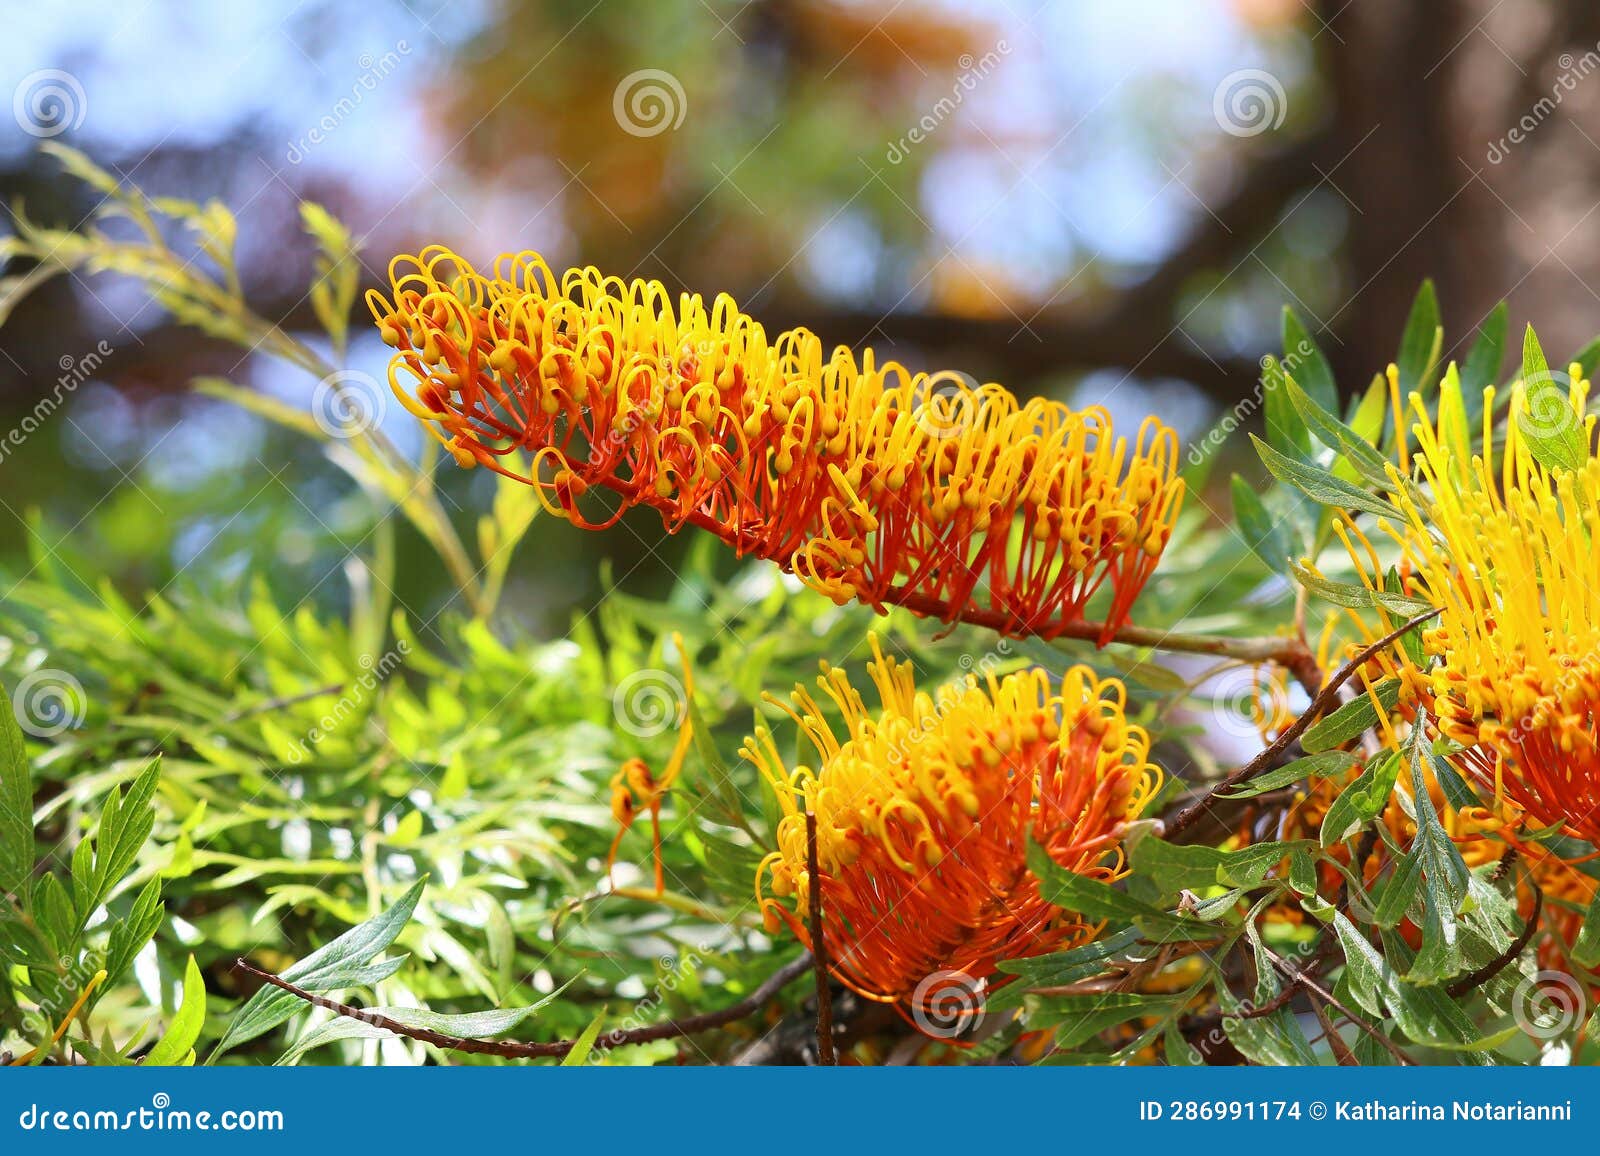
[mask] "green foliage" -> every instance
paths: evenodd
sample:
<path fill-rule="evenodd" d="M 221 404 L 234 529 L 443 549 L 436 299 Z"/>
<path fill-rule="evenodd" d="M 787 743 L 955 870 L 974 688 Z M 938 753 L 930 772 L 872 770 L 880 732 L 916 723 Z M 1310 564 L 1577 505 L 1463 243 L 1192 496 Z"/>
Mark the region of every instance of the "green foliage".
<path fill-rule="evenodd" d="M 1232 526 L 1190 503 L 1141 606 L 1140 624 L 1176 652 L 1011 639 L 829 604 L 764 564 L 738 566 L 704 539 L 660 598 L 617 587 L 558 637 L 537 637 L 502 604 L 519 546 L 544 531 L 531 489 L 500 479 L 467 530 L 439 495 L 432 449 L 414 462 L 374 430 L 330 430 L 299 409 L 215 378 L 194 385 L 314 444 L 343 470 L 371 528 L 328 591 L 275 589 L 263 578 L 182 582 L 151 594 L 78 581 L 43 542 L 0 608 L 0 680 L 13 686 L 40 671 L 68 672 L 86 698 L 76 726 L 30 736 L 0 710 L 0 1051 L 33 1063 L 493 1063 L 398 1034 L 374 1022 L 486 1040 L 574 1040 L 566 1064 L 724 1061 L 764 1027 L 751 1019 L 687 1040 L 609 1047 L 600 1033 L 706 1011 L 753 992 L 794 954 L 765 931 L 750 893 L 774 830 L 773 800 L 734 752 L 772 693 L 814 677 L 819 661 L 859 667 L 868 630 L 881 629 L 930 687 L 961 675 L 1082 661 L 1129 684 L 1129 717 L 1149 729 L 1172 786 L 1122 837 L 1126 880 L 1064 869 L 1031 844 L 1027 863 L 1044 899 L 1081 933 L 1068 949 L 1001 961 L 984 994 L 994 1031 L 968 1057 L 1018 1055 L 1025 1031 L 1049 1034 L 1055 1063 L 1201 1062 L 1240 1057 L 1256 1063 L 1529 1062 L 1540 1053 L 1515 1017 L 1517 995 L 1540 963 L 1514 865 L 1466 859 L 1454 836 L 1481 800 L 1428 739 L 1424 716 L 1399 717 L 1400 680 L 1383 676 L 1326 712 L 1280 760 L 1208 802 L 1217 829 L 1180 831 L 1158 819 L 1240 766 L 1264 702 L 1300 695 L 1259 657 L 1316 611 L 1329 611 L 1329 653 L 1369 639 L 1348 625 L 1426 611 L 1389 569 L 1380 589 L 1354 580 L 1332 540 L 1336 518 L 1391 519 L 1418 484 L 1401 469 L 1385 379 L 1345 392 L 1305 324 L 1284 312 L 1284 357 L 1263 360 L 1262 484 L 1232 477 Z M 249 310 L 234 270 L 235 220 L 224 206 L 145 196 L 70 150 L 49 146 L 66 169 L 105 197 L 98 222 L 79 232 L 40 227 L 24 214 L 0 251 L 38 264 L 0 282 L 0 316 L 44 278 L 67 269 L 128 275 L 176 317 L 328 382 L 344 371 Z M 1440 365 L 1445 338 L 1432 285 L 1422 288 L 1394 360 L 1400 388 L 1428 398 L 1461 383 L 1469 438 L 1505 357 L 1507 311 L 1490 314 L 1462 366 Z M 661 851 L 666 892 L 652 895 L 649 823 L 624 836 L 613 873 L 610 779 L 627 758 L 662 768 L 683 724 L 694 730 L 687 766 L 666 800 Z M 359 265 L 351 231 L 317 205 L 300 213 L 317 250 L 308 296 L 339 362 L 347 347 Z M 423 617 L 396 598 L 398 530 L 418 534 L 453 587 L 448 602 Z M 628 716 L 623 689 L 642 672 L 673 686 L 684 656 L 695 673 L 660 725 Z M 1549 368 L 1530 328 L 1521 373 L 1535 415 L 1553 405 Z M 340 1017 L 234 968 L 241 955 L 308 992 L 373 1013 Z M 1584 909 L 1570 958 L 1587 983 L 1600 956 L 1600 901 Z M 1541 463 L 1558 470 L 1575 460 L 1571 431 L 1523 422 Z M 1244 713 L 1213 688 L 1241 673 L 1251 676 Z M 1410 726 L 1403 747 L 1380 752 L 1377 733 Z M 1224 710 L 1248 714 L 1249 727 L 1217 727 Z M 1599 343 L 1574 357 L 1587 370 L 1600 360 Z M 1415 630 L 1399 644 L 1424 658 Z"/>

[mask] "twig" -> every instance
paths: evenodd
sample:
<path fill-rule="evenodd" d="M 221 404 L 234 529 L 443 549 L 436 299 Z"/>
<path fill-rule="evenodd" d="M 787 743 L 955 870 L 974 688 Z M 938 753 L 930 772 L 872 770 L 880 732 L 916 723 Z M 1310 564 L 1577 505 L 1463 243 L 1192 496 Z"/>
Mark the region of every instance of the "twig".
<path fill-rule="evenodd" d="M 1167 838 L 1189 827 L 1203 815 L 1218 793 L 1239 786 L 1274 765 L 1284 752 L 1306 732 L 1320 715 L 1338 702 L 1340 689 L 1362 667 L 1376 655 L 1407 632 L 1427 622 L 1442 612 L 1442 608 L 1435 608 L 1406 622 L 1365 648 L 1341 667 L 1315 695 L 1308 709 L 1285 729 L 1257 756 L 1165 822 L 1162 834 Z"/>
<path fill-rule="evenodd" d="M 234 711 L 224 716 L 221 721 L 225 723 L 231 723 L 260 714 L 270 712 L 317 698 L 339 693 L 344 689 L 344 682 L 335 682 L 311 690 L 269 699 L 261 703 Z"/>
<path fill-rule="evenodd" d="M 1493 960 L 1471 973 L 1447 985 L 1445 991 L 1452 997 L 1459 997 L 1489 981 L 1517 958 L 1528 945 L 1536 932 L 1542 912 L 1544 896 L 1542 890 L 1530 878 L 1529 883 L 1533 889 L 1534 897 L 1533 908 L 1516 940 L 1503 952 Z"/>
<path fill-rule="evenodd" d="M 818 861 L 816 816 L 810 808 L 806 812 L 809 922 L 818 1009 L 817 1020 L 818 1066 L 835 1066 L 837 1062 L 834 1047 L 830 979 L 823 924 L 823 902 L 821 880 Z"/>
<path fill-rule="evenodd" d="M 1415 1062 L 1379 1029 L 1357 1016 L 1330 992 L 1315 981 L 1309 972 L 1295 968 L 1270 949 L 1266 949 L 1267 956 L 1283 975 L 1290 980 L 1291 988 L 1300 987 L 1333 1007 L 1388 1051 L 1402 1066 L 1414 1066 Z"/>
<path fill-rule="evenodd" d="M 1311 696 L 1317 694 L 1321 681 L 1321 671 L 1308 645 L 1299 637 L 1273 636 L 1237 638 L 1125 625 L 1108 632 L 1110 640 L 1123 645 L 1174 652 L 1220 656 L 1248 663 L 1274 663 L 1288 669 Z M 1037 622 L 998 610 L 969 604 L 958 611 L 958 621 L 991 629 L 1007 635 L 1030 634 L 1046 639 L 1063 638 L 1099 643 L 1108 636 L 1106 624 L 1097 622 L 1053 623 Z M 944 619 L 950 614 L 948 608 L 920 594 L 892 589 L 884 595 L 884 601 L 926 616 Z"/>
<path fill-rule="evenodd" d="M 239 958 L 234 967 L 308 1003 L 445 1050 L 513 1058 L 559 1058 L 569 1054 L 576 1042 L 569 1040 L 541 1043 L 462 1038 L 408 1025 L 367 1009 L 359 1009 L 310 992 Z M 727 1008 L 641 1028 L 605 1033 L 596 1042 L 597 1046 L 612 1047 L 678 1038 L 721 1027 L 754 1013 L 791 982 L 812 968 L 811 952 L 805 952 L 775 972 L 750 995 Z"/>

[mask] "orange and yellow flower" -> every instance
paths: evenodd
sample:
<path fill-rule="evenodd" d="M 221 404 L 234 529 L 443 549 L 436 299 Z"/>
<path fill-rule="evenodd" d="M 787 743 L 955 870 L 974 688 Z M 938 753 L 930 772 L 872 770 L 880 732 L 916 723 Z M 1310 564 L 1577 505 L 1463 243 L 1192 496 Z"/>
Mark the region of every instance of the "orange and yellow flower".
<path fill-rule="evenodd" d="M 1431 420 L 1420 396 L 1409 398 L 1418 446 L 1412 479 L 1391 466 L 1392 500 L 1404 515 L 1400 525 L 1381 519 L 1377 528 L 1397 546 L 1407 593 L 1443 609 L 1436 623 L 1424 630 L 1421 661 L 1398 645 L 1393 656 L 1409 698 L 1426 707 L 1437 730 L 1461 749 L 1454 759 L 1514 819 L 1523 814 L 1540 826 L 1559 826 L 1585 841 L 1600 841 L 1600 503 L 1600 464 L 1589 447 L 1594 419 L 1583 412 L 1589 384 L 1575 365 L 1565 403 L 1544 393 L 1540 413 L 1530 416 L 1528 393 L 1520 382 L 1514 389 L 1498 465 L 1494 453 L 1494 389 L 1486 389 L 1481 453 L 1473 453 L 1459 385 L 1452 371 L 1441 388 L 1437 418 Z M 1584 461 L 1575 468 L 1548 468 L 1537 461 L 1523 424 L 1531 420 L 1543 426 L 1564 422 L 1583 435 Z M 1377 553 L 1358 529 L 1340 527 L 1369 588 L 1381 587 Z M 1402 444 L 1402 462 L 1409 464 L 1408 447 Z"/>
<path fill-rule="evenodd" d="M 397 348 L 389 378 L 398 396 L 463 465 L 480 464 L 534 485 L 547 508 L 588 529 L 610 526 L 631 506 L 654 507 L 670 530 L 699 525 L 744 553 L 774 560 L 835 601 L 901 606 L 949 621 L 967 619 L 1011 633 L 1051 636 L 1082 620 L 1090 597 L 1107 587 L 1104 640 L 1123 623 L 1167 542 L 1182 498 L 1174 433 L 1151 418 L 1133 446 L 1115 435 L 1104 409 L 1075 410 L 1044 398 L 1020 401 L 999 385 L 972 386 L 954 374 L 920 374 L 841 346 L 831 352 L 805 328 L 769 337 L 724 294 L 708 306 L 698 294 L 673 297 L 659 282 L 606 277 L 590 267 L 556 276 L 537 253 L 503 256 L 487 276 L 447 249 L 433 247 L 391 263 L 392 298 L 373 291 L 367 298 L 384 340 Z M 597 487 L 611 493 L 608 506 L 591 494 Z"/>
<path fill-rule="evenodd" d="M 1118 840 L 1159 789 L 1162 774 L 1148 762 L 1149 740 L 1143 729 L 1124 721 L 1124 687 L 1077 666 L 1064 673 L 1058 693 L 1042 669 L 964 681 L 933 695 L 917 691 L 910 666 L 883 655 L 875 637 L 869 671 L 883 706 L 871 710 L 842 670 L 825 665 L 817 684 L 842 717 L 842 730 L 829 723 L 816 699 L 801 686 L 782 707 L 795 721 L 816 755 L 816 764 L 788 765 L 767 729 L 761 727 L 741 751 L 772 785 L 782 809 L 777 844 L 757 870 L 756 893 L 770 930 L 785 924 L 804 942 L 811 944 L 806 811 L 814 814 L 825 945 L 835 977 L 864 997 L 918 1010 L 915 1001 L 929 976 L 959 972 L 975 982 L 992 975 L 999 960 L 1030 956 L 1086 941 L 1099 929 L 1047 903 L 1025 861 L 1030 839 L 1066 870 L 1111 881 L 1124 871 Z"/>

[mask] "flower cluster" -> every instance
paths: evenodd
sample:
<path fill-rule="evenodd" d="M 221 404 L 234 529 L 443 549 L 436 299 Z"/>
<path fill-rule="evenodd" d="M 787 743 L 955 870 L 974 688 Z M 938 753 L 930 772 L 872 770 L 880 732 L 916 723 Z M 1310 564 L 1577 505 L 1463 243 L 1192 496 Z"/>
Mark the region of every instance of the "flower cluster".
<path fill-rule="evenodd" d="M 1409 476 L 1393 470 L 1392 500 L 1405 514 L 1402 524 L 1377 524 L 1398 548 L 1405 592 L 1443 609 L 1437 622 L 1423 632 L 1420 652 L 1399 645 L 1391 662 L 1405 689 L 1405 700 L 1424 706 L 1442 736 L 1458 748 L 1453 757 L 1514 819 L 1525 815 L 1540 827 L 1558 826 L 1589 842 L 1600 840 L 1600 554 L 1600 463 L 1588 447 L 1593 419 L 1584 415 L 1588 383 L 1575 365 L 1566 402 L 1544 395 L 1536 415 L 1521 382 L 1513 389 L 1499 463 L 1494 453 L 1495 390 L 1486 390 L 1481 454 L 1473 454 L 1460 388 L 1452 374 L 1441 388 L 1437 417 L 1431 421 L 1420 396 L 1409 398 L 1419 450 L 1411 463 L 1403 421 L 1401 455 Z M 1572 468 L 1547 468 L 1537 460 L 1531 438 L 1563 423 L 1583 436 L 1584 460 Z M 1356 529 L 1342 528 L 1369 588 L 1383 586 L 1375 550 Z"/>
<path fill-rule="evenodd" d="M 1099 930 L 1047 903 L 1026 863 L 1030 839 L 1066 870 L 1110 880 L 1123 870 L 1118 839 L 1158 790 L 1162 775 L 1148 762 L 1149 738 L 1124 719 L 1124 687 L 1078 666 L 1065 672 L 1058 694 L 1041 668 L 980 681 L 974 675 L 934 696 L 916 689 L 911 667 L 883 655 L 875 637 L 869 672 L 883 704 L 871 710 L 841 669 L 825 666 L 817 684 L 842 718 L 842 731 L 830 724 L 817 700 L 801 686 L 782 707 L 796 722 L 816 754 L 816 765 L 788 766 L 767 729 L 758 729 L 741 751 L 774 787 L 782 809 L 777 846 L 757 870 L 756 893 L 771 930 L 784 923 L 809 946 L 810 895 L 820 885 L 824 936 L 835 977 L 866 998 L 906 1006 L 929 976 L 956 971 L 976 981 L 991 976 L 999 960 L 1031 956 L 1086 940 Z M 819 882 L 808 873 L 807 810 L 814 816 Z"/>
<path fill-rule="evenodd" d="M 605 277 L 591 267 L 556 276 L 535 252 L 503 256 L 487 277 L 447 249 L 433 247 L 391 263 L 392 300 L 374 291 L 368 300 L 384 340 L 396 348 L 389 379 L 398 396 L 463 465 L 481 464 L 535 486 L 547 508 L 588 529 L 610 526 L 631 506 L 654 507 L 672 532 L 691 524 L 716 534 L 740 553 L 772 559 L 841 604 L 851 600 L 1050 638 L 1083 619 L 1090 597 L 1107 588 L 1103 643 L 1126 618 L 1167 543 L 1182 496 L 1174 433 L 1151 418 L 1132 447 L 1115 435 L 1104 409 L 1075 410 L 1044 398 L 1020 401 L 998 385 L 973 386 L 954 374 L 923 375 L 841 346 L 831 352 L 807 329 L 789 330 L 772 339 L 725 294 L 708 306 L 697 294 L 673 298 L 659 282 Z"/>

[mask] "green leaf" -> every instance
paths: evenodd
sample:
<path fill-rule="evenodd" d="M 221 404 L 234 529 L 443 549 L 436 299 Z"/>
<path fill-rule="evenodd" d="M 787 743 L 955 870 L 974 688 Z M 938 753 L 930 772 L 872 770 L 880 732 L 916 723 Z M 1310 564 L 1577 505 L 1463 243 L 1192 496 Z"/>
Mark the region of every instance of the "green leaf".
<path fill-rule="evenodd" d="M 1216 929 L 1203 926 L 1199 921 L 1184 919 L 1164 912 L 1102 882 L 1070 872 L 1056 864 L 1038 844 L 1030 840 L 1027 856 L 1029 868 L 1039 881 L 1041 897 L 1051 904 L 1092 919 L 1109 919 L 1123 923 L 1138 921 L 1157 935 L 1178 936 L 1192 933 L 1193 938 L 1212 938 Z"/>
<path fill-rule="evenodd" d="M 607 1009 L 602 1009 L 574 1042 L 572 1049 L 560 1060 L 560 1066 L 583 1066 L 588 1059 L 603 1024 Z"/>
<path fill-rule="evenodd" d="M 1431 756 L 1427 746 L 1425 712 L 1420 709 L 1409 744 L 1409 760 L 1417 833 L 1410 853 L 1418 858 L 1433 895 L 1440 902 L 1442 911 L 1451 919 L 1460 912 L 1467 896 L 1470 873 L 1458 848 L 1440 821 L 1424 776 L 1423 759 Z"/>
<path fill-rule="evenodd" d="M 1230 792 L 1220 792 L 1221 797 L 1233 799 L 1247 798 L 1283 788 L 1304 779 L 1329 777 L 1348 769 L 1358 761 L 1358 756 L 1352 752 L 1336 750 L 1303 757 L 1249 781 Z"/>
<path fill-rule="evenodd" d="M 1039 1007 L 1028 1017 L 1029 1026 L 1035 1028 L 1057 1028 L 1056 1043 L 1062 1048 L 1076 1048 L 1110 1028 L 1142 1017 L 1163 1017 L 1178 1005 L 1178 996 L 1112 992 L 1092 994 L 1048 997 L 1040 1000 Z"/>
<path fill-rule="evenodd" d="M 1229 1039 L 1242 1054 L 1256 1063 L 1277 1066 L 1315 1065 L 1316 1058 L 1310 1044 L 1287 1006 L 1267 1014 L 1242 1017 L 1240 1013 L 1266 1006 L 1281 994 L 1281 985 L 1267 957 L 1254 923 L 1247 927 L 1257 974 L 1254 995 L 1248 1006 L 1235 995 L 1220 977 L 1215 986 L 1224 1027 Z"/>
<path fill-rule="evenodd" d="M 1017 982 L 1006 984 L 986 1000 L 986 1010 L 996 1012 L 1019 1006 L 1027 991 L 1037 988 L 1065 986 L 1101 975 L 1108 970 L 1110 961 L 1138 943 L 1140 935 L 1136 928 L 1128 928 L 1079 947 L 1040 956 L 998 962 L 998 971 L 1019 977 Z"/>
<path fill-rule="evenodd" d="M 1481 414 L 1483 389 L 1498 382 L 1508 331 L 1508 307 L 1504 300 L 1495 306 L 1480 329 L 1460 372 L 1460 379 L 1463 390 L 1463 400 L 1467 408 L 1469 421 L 1475 421 Z"/>
<path fill-rule="evenodd" d="M 1381 608 L 1409 619 L 1433 608 L 1431 604 L 1423 600 L 1389 590 L 1371 590 L 1364 586 L 1330 580 L 1315 572 L 1306 566 L 1297 564 L 1293 569 L 1293 578 L 1308 590 L 1334 605 L 1355 609 Z M 1403 638 L 1413 638 L 1418 632 L 1414 630 L 1406 633 Z"/>
<path fill-rule="evenodd" d="M 1293 486 L 1321 505 L 1339 509 L 1355 509 L 1398 520 L 1404 517 L 1397 508 L 1385 500 L 1335 476 L 1330 472 L 1308 464 L 1291 460 L 1254 435 L 1250 436 L 1269 472 L 1280 481 Z"/>
<path fill-rule="evenodd" d="M 1329 750 L 1357 737 L 1378 723 L 1378 710 L 1372 702 L 1373 694 L 1364 694 L 1347 702 L 1309 728 L 1302 737 L 1301 746 L 1309 753 L 1318 753 Z M 1398 701 L 1400 690 L 1400 680 L 1392 678 L 1377 683 L 1372 689 L 1384 711 L 1392 710 Z"/>
<path fill-rule="evenodd" d="M 399 961 L 384 965 L 369 965 L 373 957 L 390 947 L 409 920 L 422 893 L 425 880 L 418 880 L 393 906 L 343 934 L 282 972 L 282 978 L 316 994 L 375 982 L 392 974 Z M 269 985 L 259 989 L 239 1010 L 219 1043 L 206 1062 L 213 1063 L 228 1050 L 277 1027 L 306 1005 L 293 994 Z"/>
<path fill-rule="evenodd" d="M 1322 825 L 1320 837 L 1322 846 L 1327 847 L 1340 842 L 1361 826 L 1381 813 L 1392 793 L 1399 769 L 1399 758 L 1392 752 L 1386 752 L 1370 762 L 1357 779 L 1344 789 L 1329 808 Z"/>
<path fill-rule="evenodd" d="M 1283 358 L 1281 364 L 1288 375 L 1304 383 L 1306 392 L 1325 410 L 1337 412 L 1338 406 L 1338 390 L 1331 366 L 1311 335 L 1290 307 L 1284 306 L 1282 323 Z"/>
<path fill-rule="evenodd" d="M 1596 337 L 1582 347 L 1568 359 L 1568 364 L 1577 364 L 1582 368 L 1583 376 L 1587 379 L 1591 379 L 1597 370 L 1600 370 L 1600 337 Z"/>
<path fill-rule="evenodd" d="M 7 696 L 0 689 L 0 893 L 19 893 L 34 871 L 35 857 L 33 810 L 33 792 L 29 763 L 22 733 Z"/>
<path fill-rule="evenodd" d="M 1523 405 L 1516 415 L 1519 431 L 1526 440 L 1536 461 L 1550 470 L 1575 470 L 1583 468 L 1588 456 L 1588 441 L 1582 425 L 1570 402 L 1567 386 L 1553 377 L 1533 327 L 1529 325 L 1525 334 L 1522 377 Z"/>
<path fill-rule="evenodd" d="M 99 826 L 93 841 L 93 867 L 87 879 L 81 877 L 78 857 L 74 858 L 74 887 L 79 916 L 85 919 L 106 899 L 131 868 L 153 829 L 155 818 L 153 800 L 159 777 L 160 762 L 156 759 L 151 761 L 124 794 L 119 787 L 105 801 Z"/>
<path fill-rule="evenodd" d="M 1290 401 L 1283 387 L 1286 377 L 1280 364 L 1269 355 L 1262 360 L 1261 394 L 1264 408 L 1264 423 L 1268 442 L 1293 460 L 1309 460 L 1312 447 L 1310 432 Z"/>
<path fill-rule="evenodd" d="M 188 958 L 184 976 L 182 997 L 178 1010 L 166 1031 L 145 1057 L 145 1066 L 160 1066 L 187 1065 L 193 1063 L 193 1047 L 199 1037 L 205 1018 L 207 997 L 203 978 L 192 953 Z"/>
<path fill-rule="evenodd" d="M 1239 532 L 1249 549 L 1274 573 L 1283 573 L 1303 552 L 1303 547 L 1288 520 L 1274 517 L 1266 508 L 1261 499 L 1243 478 L 1235 473 L 1231 482 L 1234 509 Z"/>
<path fill-rule="evenodd" d="M 1286 378 L 1285 387 L 1292 404 L 1318 440 L 1345 459 L 1361 478 L 1377 487 L 1386 488 L 1390 485 L 1388 460 L 1372 445 L 1319 404 L 1291 378 Z"/>
<path fill-rule="evenodd" d="M 1596 895 L 1586 912 L 1577 938 L 1573 945 L 1571 956 L 1574 963 L 1581 967 L 1593 969 L 1600 964 L 1600 890 Z"/>
<path fill-rule="evenodd" d="M 1400 391 L 1403 397 L 1431 385 L 1438 367 L 1443 335 L 1436 293 L 1432 280 L 1425 280 L 1415 300 L 1404 330 L 1396 364 L 1399 370 Z"/>
<path fill-rule="evenodd" d="M 1293 843 L 1267 842 L 1234 851 L 1227 851 L 1203 845 L 1169 843 L 1153 835 L 1146 835 L 1134 845 L 1130 858 L 1135 871 L 1152 879 L 1166 893 L 1219 886 L 1249 888 L 1259 885 L 1271 869 L 1283 861 L 1293 848 Z"/>

